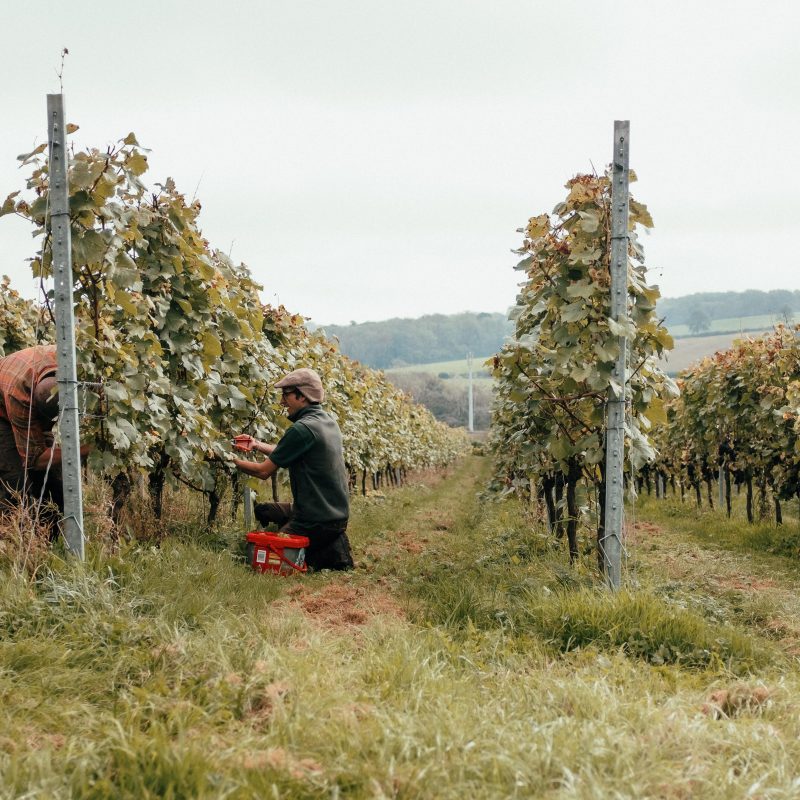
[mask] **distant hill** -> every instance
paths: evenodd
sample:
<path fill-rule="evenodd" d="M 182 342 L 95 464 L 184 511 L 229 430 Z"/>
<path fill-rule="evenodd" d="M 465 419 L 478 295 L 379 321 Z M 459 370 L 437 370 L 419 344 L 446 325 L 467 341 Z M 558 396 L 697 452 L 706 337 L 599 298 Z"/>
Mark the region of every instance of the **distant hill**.
<path fill-rule="evenodd" d="M 463 313 L 451 315 L 433 314 L 414 319 L 396 318 L 384 321 L 345 325 L 321 325 L 328 337 L 337 337 L 342 352 L 368 366 L 380 369 L 462 359 L 471 351 L 477 358 L 485 358 L 499 350 L 505 337 L 512 333 L 513 325 L 503 313 Z"/>
<path fill-rule="evenodd" d="M 503 313 L 465 313 L 451 315 L 435 314 L 415 318 L 396 318 L 384 321 L 320 326 L 328 336 L 337 338 L 343 353 L 373 368 L 388 369 L 461 360 L 471 351 L 478 362 L 501 350 L 504 339 L 513 333 L 513 325 Z M 763 330 L 778 322 L 792 322 L 800 318 L 800 291 L 778 290 L 767 291 L 749 290 L 742 292 L 702 292 L 675 298 L 663 298 L 658 301 L 658 313 L 675 337 L 700 336 Z M 693 354 L 698 348 L 689 348 Z"/>
<path fill-rule="evenodd" d="M 789 317 L 800 310 L 800 291 L 780 290 L 765 291 L 749 290 L 741 292 L 710 292 L 696 293 L 675 298 L 661 298 L 658 302 L 658 315 L 664 317 L 666 326 L 690 326 L 699 319 L 703 322 L 712 323 L 717 320 L 744 318 L 762 315 L 775 317 L 776 319 Z M 711 324 L 705 330 L 712 330 Z"/>

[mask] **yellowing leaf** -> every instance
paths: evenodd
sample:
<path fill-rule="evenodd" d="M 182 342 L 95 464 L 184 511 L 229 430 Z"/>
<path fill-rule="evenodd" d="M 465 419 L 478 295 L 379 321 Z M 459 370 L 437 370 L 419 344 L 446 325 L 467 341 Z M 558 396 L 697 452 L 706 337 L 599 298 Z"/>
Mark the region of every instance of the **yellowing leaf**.
<path fill-rule="evenodd" d="M 663 328 L 658 330 L 655 336 L 658 343 L 666 350 L 672 350 L 674 347 L 674 338 Z"/>
<path fill-rule="evenodd" d="M 536 217 L 530 218 L 526 229 L 526 233 L 529 238 L 534 239 L 540 238 L 549 231 L 549 218 L 547 214 L 543 214 Z"/>
<path fill-rule="evenodd" d="M 222 347 L 220 341 L 216 335 L 209 331 L 206 331 L 203 336 L 202 341 L 203 354 L 210 360 L 218 357 L 222 355 Z"/>
<path fill-rule="evenodd" d="M 609 328 L 613 335 L 618 336 L 623 336 L 629 339 L 633 340 L 636 334 L 636 330 L 630 320 L 626 320 L 621 323 L 611 318 L 607 318 L 607 323 Z"/>
<path fill-rule="evenodd" d="M 631 219 L 639 223 L 647 228 L 654 228 L 654 223 L 652 217 L 649 212 L 646 205 L 631 199 L 630 202 L 630 211 Z"/>
<path fill-rule="evenodd" d="M 596 287 L 587 280 L 584 279 L 571 284 L 567 288 L 566 293 L 568 298 L 582 298 L 587 299 L 591 297 L 596 290 Z"/>
<path fill-rule="evenodd" d="M 139 152 L 133 152 L 128 158 L 125 163 L 126 168 L 135 175 L 142 175 L 148 168 L 147 157 Z"/>
<path fill-rule="evenodd" d="M 235 362 L 240 362 L 244 356 L 241 350 L 234 344 L 230 342 L 226 342 L 226 350 L 227 356 L 231 358 Z"/>
<path fill-rule="evenodd" d="M 654 398 L 650 403 L 647 410 L 647 415 L 650 421 L 654 424 L 667 424 L 667 416 L 663 401 L 659 398 Z"/>
<path fill-rule="evenodd" d="M 114 195 L 116 186 L 115 181 L 109 176 L 103 176 L 99 181 L 96 186 L 92 196 L 93 201 L 99 206 L 104 205 L 106 201 Z"/>
<path fill-rule="evenodd" d="M 7 215 L 5 214 L 13 213 L 15 209 L 15 205 L 14 198 L 21 192 L 15 191 L 8 195 L 2 206 L 0 209 L 0 216 Z"/>
<path fill-rule="evenodd" d="M 22 154 L 17 156 L 17 160 L 21 161 L 24 164 L 32 157 L 41 153 L 44 152 L 47 147 L 47 143 L 42 143 L 32 151 L 26 154 Z"/>
<path fill-rule="evenodd" d="M 121 289 L 117 289 L 115 299 L 118 305 L 128 314 L 134 316 L 138 315 L 139 309 L 128 292 Z"/>

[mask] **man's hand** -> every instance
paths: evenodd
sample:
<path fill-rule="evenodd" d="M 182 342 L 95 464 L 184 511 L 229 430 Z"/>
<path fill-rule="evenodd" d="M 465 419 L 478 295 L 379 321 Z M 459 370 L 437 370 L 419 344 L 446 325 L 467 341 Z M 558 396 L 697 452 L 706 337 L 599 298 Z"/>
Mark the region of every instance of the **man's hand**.
<path fill-rule="evenodd" d="M 232 441 L 235 448 L 242 451 L 249 452 L 255 448 L 256 440 L 251 436 L 246 434 L 242 434 L 235 437 Z"/>
<path fill-rule="evenodd" d="M 276 445 L 262 442 L 247 434 L 242 434 L 232 438 L 232 443 L 236 449 L 246 452 L 254 451 L 262 454 L 269 455 L 275 450 Z"/>

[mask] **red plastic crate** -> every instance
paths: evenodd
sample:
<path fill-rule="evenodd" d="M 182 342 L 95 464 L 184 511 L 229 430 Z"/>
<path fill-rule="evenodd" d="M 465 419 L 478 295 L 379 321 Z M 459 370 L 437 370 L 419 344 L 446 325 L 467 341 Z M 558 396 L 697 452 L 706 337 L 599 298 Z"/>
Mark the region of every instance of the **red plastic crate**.
<path fill-rule="evenodd" d="M 305 550 L 311 542 L 307 537 L 294 534 L 283 534 L 261 531 L 252 531 L 246 534 L 248 562 L 255 571 L 262 573 L 269 572 L 282 575 L 307 572 L 307 567 L 305 560 Z"/>

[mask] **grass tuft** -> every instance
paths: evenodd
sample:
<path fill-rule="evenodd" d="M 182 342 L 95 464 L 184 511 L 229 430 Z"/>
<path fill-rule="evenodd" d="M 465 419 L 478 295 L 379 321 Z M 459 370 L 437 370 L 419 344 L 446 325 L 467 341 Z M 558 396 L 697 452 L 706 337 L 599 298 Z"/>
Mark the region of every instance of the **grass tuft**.
<path fill-rule="evenodd" d="M 767 651 L 744 633 L 729 626 L 711 625 L 695 613 L 666 605 L 659 597 L 642 591 L 635 592 L 623 591 L 616 593 L 582 591 L 574 594 L 560 593 L 549 597 L 531 596 L 527 614 L 528 625 L 548 642 L 563 652 L 591 646 L 607 650 L 618 650 L 626 655 L 656 665 L 673 664 L 688 668 L 725 669 L 735 673 L 745 672 L 769 662 L 770 657 Z"/>
<path fill-rule="evenodd" d="M 50 551 L 50 530 L 43 522 L 37 512 L 37 505 L 26 501 L 0 509 L 0 566 L 6 565 L 16 572 L 32 575 L 47 561 Z"/>
<path fill-rule="evenodd" d="M 698 540 L 732 550 L 760 552 L 797 559 L 800 555 L 800 527 L 795 517 L 787 517 L 785 525 L 779 526 L 768 520 L 747 524 L 743 497 L 734 497 L 732 518 L 728 518 L 724 511 L 704 507 L 699 509 L 689 499 L 684 503 L 672 495 L 662 501 L 644 494 L 637 503 L 638 513 L 668 525 L 679 531 L 690 533 Z"/>

